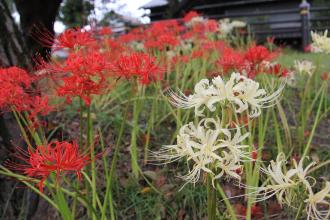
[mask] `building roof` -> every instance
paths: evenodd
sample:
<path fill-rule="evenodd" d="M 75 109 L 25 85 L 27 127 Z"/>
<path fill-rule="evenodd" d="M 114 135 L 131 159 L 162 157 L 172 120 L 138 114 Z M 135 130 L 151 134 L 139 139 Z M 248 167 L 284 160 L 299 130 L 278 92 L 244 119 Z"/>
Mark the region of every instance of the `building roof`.
<path fill-rule="evenodd" d="M 146 4 L 141 7 L 144 8 L 151 8 L 156 7 L 163 6 L 168 4 L 167 0 L 152 0 Z"/>

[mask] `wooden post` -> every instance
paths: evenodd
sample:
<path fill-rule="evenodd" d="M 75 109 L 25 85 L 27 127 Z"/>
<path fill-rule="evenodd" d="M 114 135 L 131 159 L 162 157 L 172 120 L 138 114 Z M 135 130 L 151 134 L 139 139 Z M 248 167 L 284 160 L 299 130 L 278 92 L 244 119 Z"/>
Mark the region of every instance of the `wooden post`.
<path fill-rule="evenodd" d="M 308 0 L 302 0 L 301 4 L 299 5 L 301 18 L 302 43 L 302 49 L 304 50 L 310 43 L 310 24 L 309 20 L 310 16 L 310 4 L 306 1 Z"/>

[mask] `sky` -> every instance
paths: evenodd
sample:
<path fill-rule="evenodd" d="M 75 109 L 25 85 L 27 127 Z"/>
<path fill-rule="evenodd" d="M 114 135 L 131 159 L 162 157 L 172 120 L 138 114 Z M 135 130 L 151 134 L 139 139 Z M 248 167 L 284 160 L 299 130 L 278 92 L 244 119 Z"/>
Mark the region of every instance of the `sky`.
<path fill-rule="evenodd" d="M 144 5 L 150 2 L 152 0 L 120 0 L 112 1 L 115 3 L 111 3 L 111 0 L 107 3 L 101 3 L 104 1 L 100 0 L 94 0 L 95 10 L 95 14 L 90 17 L 97 19 L 96 20 L 100 21 L 106 13 L 112 10 L 126 17 L 128 17 L 134 19 L 138 19 L 140 22 L 145 23 L 149 23 L 150 21 L 149 17 L 143 15 L 150 13 L 150 12 L 151 11 L 140 8 Z M 59 21 L 56 21 L 54 25 L 54 29 L 56 33 L 60 33 L 64 31 L 65 27 L 63 23 Z"/>

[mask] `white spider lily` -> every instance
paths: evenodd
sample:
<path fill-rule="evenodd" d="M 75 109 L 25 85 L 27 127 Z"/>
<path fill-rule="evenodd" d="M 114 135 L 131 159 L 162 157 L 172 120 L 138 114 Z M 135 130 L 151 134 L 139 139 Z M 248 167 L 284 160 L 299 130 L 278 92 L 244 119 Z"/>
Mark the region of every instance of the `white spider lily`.
<path fill-rule="evenodd" d="M 180 108 L 187 109 L 194 107 L 195 109 L 195 114 L 198 116 L 204 116 L 203 112 L 205 107 L 203 107 L 203 105 L 207 105 L 210 109 L 211 111 L 215 111 L 215 107 L 214 107 L 209 104 L 208 104 L 210 100 L 215 94 L 213 94 L 214 90 L 213 86 L 208 83 L 210 82 L 206 79 L 202 80 L 196 84 L 194 89 L 195 93 L 193 95 L 185 96 L 181 91 L 179 94 L 175 94 L 173 91 L 169 91 L 169 96 L 171 97 L 170 102 L 175 106 Z"/>
<path fill-rule="evenodd" d="M 294 63 L 294 67 L 297 72 L 301 74 L 308 74 L 310 76 L 312 75 L 316 67 L 315 67 L 311 61 L 306 60 L 298 61 L 300 60 L 295 60 Z"/>
<path fill-rule="evenodd" d="M 312 162 L 305 167 L 307 168 L 303 168 L 303 159 L 301 159 L 298 164 L 297 164 L 296 160 L 293 160 L 293 164 L 295 168 L 287 172 L 291 172 L 290 171 L 293 173 L 298 177 L 300 181 L 304 184 L 308 191 L 309 191 L 313 190 L 311 188 L 313 184 L 311 185 L 309 181 L 307 180 L 313 180 L 315 183 L 315 179 L 313 177 L 309 176 L 307 176 L 308 172 L 310 169 L 310 168 L 316 164 L 315 162 Z"/>
<path fill-rule="evenodd" d="M 236 162 L 235 163 L 242 160 L 242 158 L 246 158 L 251 159 L 245 151 L 243 151 L 241 150 L 250 146 L 248 145 L 240 145 L 240 144 L 243 140 L 249 136 L 249 133 L 245 133 L 244 135 L 241 135 L 241 132 L 239 127 L 236 127 L 236 132 L 234 136 L 235 137 L 232 137 L 232 133 L 227 129 L 222 129 L 222 131 L 226 138 L 225 138 L 219 141 L 221 142 L 218 146 L 222 148 L 227 148 L 230 152 L 232 156 L 231 162 L 232 161 Z"/>
<path fill-rule="evenodd" d="M 216 109 L 215 103 L 224 104 L 229 102 L 237 114 L 248 110 L 250 117 L 258 117 L 261 113 L 261 109 L 269 107 L 275 104 L 281 94 L 285 84 L 283 82 L 281 85 L 275 92 L 269 95 L 267 93 L 264 89 L 259 88 L 259 83 L 238 73 L 232 73 L 230 79 L 226 82 L 219 76 L 213 78 L 211 82 L 207 79 L 203 79 L 195 85 L 194 94 L 186 96 L 180 91 L 178 95 L 172 91 L 169 92 L 170 102 L 177 107 L 186 109 L 194 107 L 196 116 L 204 116 L 205 106 L 213 113 Z"/>
<path fill-rule="evenodd" d="M 185 22 L 185 24 L 187 27 L 191 27 L 199 23 L 202 23 L 206 21 L 206 19 L 201 16 L 196 16 L 192 18 L 189 22 Z"/>
<path fill-rule="evenodd" d="M 220 170 L 220 172 L 216 174 L 213 178 L 213 186 L 214 184 L 214 180 L 218 179 L 224 176 L 225 175 L 228 177 L 236 179 L 240 181 L 241 180 L 241 176 L 238 174 L 238 170 L 240 170 L 242 169 L 242 165 L 236 159 L 233 155 L 228 154 L 227 152 L 223 152 L 224 156 L 224 159 L 220 161 L 216 164 L 216 168 Z"/>
<path fill-rule="evenodd" d="M 241 21 L 236 20 L 232 21 L 229 20 L 231 19 L 225 18 L 220 20 L 219 21 L 219 28 L 221 35 L 226 36 L 233 31 L 234 28 L 242 28 L 246 26 L 246 23 Z"/>
<path fill-rule="evenodd" d="M 323 34 L 319 34 L 315 32 L 311 32 L 312 42 L 313 42 L 311 46 L 312 51 L 315 52 L 320 53 L 318 52 L 325 53 L 330 53 L 330 38 L 327 37 L 328 31 L 327 29 Z"/>
<path fill-rule="evenodd" d="M 277 156 L 276 161 L 271 161 L 267 169 L 261 168 L 261 171 L 271 177 L 271 184 L 264 187 L 260 187 L 256 189 L 257 197 L 257 201 L 262 201 L 267 199 L 275 195 L 277 196 L 278 201 L 281 206 L 285 203 L 289 205 L 291 204 L 291 200 L 296 196 L 292 189 L 301 184 L 308 192 L 312 192 L 312 184 L 308 181 L 315 179 L 307 175 L 311 167 L 315 165 L 314 161 L 308 165 L 304 169 L 303 164 L 304 159 L 301 159 L 299 163 L 293 160 L 293 168 L 286 170 L 285 167 L 286 162 L 284 153 L 281 153 Z"/>
<path fill-rule="evenodd" d="M 168 162 L 184 159 L 187 161 L 189 173 L 181 177 L 187 181 L 187 183 L 196 183 L 200 178 L 201 173 L 204 172 L 210 174 L 215 178 L 219 178 L 225 174 L 234 178 L 240 179 L 240 176 L 234 173 L 237 169 L 241 167 L 241 163 L 245 154 L 242 150 L 249 146 L 240 144 L 250 134 L 241 135 L 239 128 L 231 129 L 222 128 L 220 120 L 211 118 L 205 118 L 196 125 L 192 122 L 180 128 L 177 138 L 177 144 L 164 146 L 158 153 L 154 154 L 156 159 Z"/>
<path fill-rule="evenodd" d="M 262 196 L 257 200 L 260 201 L 266 200 L 275 195 L 277 196 L 278 201 L 281 206 L 284 202 L 290 204 L 290 199 L 288 198 L 288 194 L 290 189 L 298 184 L 299 183 L 291 178 L 298 172 L 294 169 L 295 170 L 290 170 L 285 173 L 286 172 L 282 170 L 286 162 L 285 159 L 285 155 L 281 153 L 277 156 L 276 161 L 271 161 L 270 164 L 267 169 L 262 169 L 260 170 L 271 177 L 271 184 L 266 186 L 267 187 L 260 187 L 258 191 L 264 191 L 264 193 L 262 193 L 258 196 Z"/>
<path fill-rule="evenodd" d="M 308 216 L 307 220 L 311 219 L 324 220 L 329 219 L 330 215 L 330 204 L 329 200 L 330 194 L 330 182 L 326 182 L 325 188 L 316 193 L 310 192 L 308 199 L 305 200 L 306 205 L 307 203 L 306 210 Z M 321 205 L 323 208 L 324 206 L 324 210 L 319 210 Z"/>

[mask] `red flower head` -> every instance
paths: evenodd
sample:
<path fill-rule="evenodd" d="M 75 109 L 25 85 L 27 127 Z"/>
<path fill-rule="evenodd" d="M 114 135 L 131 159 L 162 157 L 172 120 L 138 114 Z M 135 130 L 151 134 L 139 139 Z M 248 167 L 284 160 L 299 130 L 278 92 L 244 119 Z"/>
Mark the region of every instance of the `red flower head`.
<path fill-rule="evenodd" d="M 19 111 L 26 109 L 28 106 L 29 96 L 26 90 L 31 86 L 32 79 L 26 71 L 20 68 L 16 67 L 9 67 L 11 68 L 0 69 L 0 84 L 1 88 L 0 93 L 0 108 L 2 109 L 6 108 L 15 107 Z"/>
<path fill-rule="evenodd" d="M 112 34 L 112 29 L 108 27 L 102 27 L 99 31 L 98 29 L 98 33 L 101 35 L 103 35 L 108 36 Z"/>
<path fill-rule="evenodd" d="M 189 11 L 188 14 L 187 12 L 183 18 L 183 21 L 186 22 L 187 22 L 191 21 L 194 17 L 198 17 L 200 15 L 195 11 Z"/>
<path fill-rule="evenodd" d="M 218 22 L 216 20 L 210 19 L 206 21 L 205 26 L 205 31 L 208 32 L 213 33 L 217 31 L 218 31 Z"/>
<path fill-rule="evenodd" d="M 324 81 L 327 81 L 329 78 L 329 74 L 326 72 L 321 75 L 321 79 Z"/>
<path fill-rule="evenodd" d="M 308 45 L 304 47 L 304 52 L 308 53 L 312 51 L 312 46 L 313 45 L 309 44 Z"/>
<path fill-rule="evenodd" d="M 91 33 L 85 30 L 83 30 L 79 28 L 75 29 L 68 29 L 58 36 L 55 40 L 54 48 L 66 48 L 73 49 L 78 46 L 78 47 L 87 46 L 92 44 L 95 43 L 95 39 L 93 38 Z"/>
<path fill-rule="evenodd" d="M 44 97 L 36 96 L 35 97 L 31 97 L 31 101 L 29 109 L 30 115 L 29 113 L 29 118 L 32 122 L 34 127 L 38 127 L 40 125 L 40 121 L 38 119 L 38 115 L 42 116 L 46 116 L 48 114 L 52 111 L 54 107 L 50 105 L 49 106 L 49 101 L 48 96 L 42 96 Z"/>
<path fill-rule="evenodd" d="M 225 74 L 230 72 L 231 71 L 239 71 L 243 69 L 244 69 L 244 63 L 245 63 L 243 55 L 239 52 L 234 50 L 231 48 L 224 48 L 223 51 L 222 57 L 217 61 L 217 65 L 222 69 Z"/>
<path fill-rule="evenodd" d="M 288 72 L 288 70 L 279 64 L 275 64 L 271 65 L 268 69 L 269 70 L 265 70 L 270 74 L 272 74 L 279 77 L 286 77 Z"/>
<path fill-rule="evenodd" d="M 81 50 L 76 53 L 71 53 L 63 65 L 55 65 L 52 67 L 50 67 L 51 71 L 62 74 L 60 77 L 62 83 L 57 89 L 58 95 L 66 97 L 69 103 L 74 96 L 78 96 L 83 99 L 86 105 L 90 105 L 90 96 L 94 94 L 101 94 L 107 86 L 105 71 L 106 71 L 106 64 L 105 59 L 103 55 L 96 51 L 92 51 L 85 54 Z"/>
<path fill-rule="evenodd" d="M 169 34 L 165 33 L 167 34 L 162 34 L 157 37 L 158 38 L 153 39 L 149 39 L 146 41 L 145 42 L 145 47 L 148 48 L 153 49 L 151 48 L 156 48 L 160 50 L 163 50 L 167 48 L 165 47 L 174 47 L 178 45 L 179 43 L 179 42 L 176 36 L 171 34 Z"/>
<path fill-rule="evenodd" d="M 258 46 L 254 45 L 248 49 L 245 54 L 245 59 L 254 65 L 256 65 L 262 62 L 263 61 L 268 61 L 276 57 L 277 54 L 275 53 L 270 52 L 267 48 L 263 46 Z"/>
<path fill-rule="evenodd" d="M 147 29 L 147 33 L 148 32 L 152 34 L 152 36 L 156 37 L 160 34 L 166 33 L 170 33 L 174 35 L 176 35 L 186 28 L 184 28 L 184 27 L 179 24 L 177 20 L 173 19 L 168 19 L 170 20 L 165 20 L 161 21 L 153 22 L 150 28 Z"/>
<path fill-rule="evenodd" d="M 152 81 L 162 79 L 164 71 L 164 69 L 160 67 L 156 64 L 156 58 L 152 57 L 147 54 L 143 53 L 133 53 L 129 55 L 123 55 L 118 58 L 111 66 L 112 70 L 117 76 L 124 77 L 128 79 L 132 77 L 137 77 L 141 83 L 148 85 Z"/>
<path fill-rule="evenodd" d="M 46 145 L 42 145 L 38 146 L 34 149 L 29 148 L 27 152 L 21 148 L 16 149 L 18 153 L 17 158 L 26 163 L 27 164 L 19 164 L 7 162 L 7 166 L 12 169 L 20 171 L 24 174 L 30 177 L 40 179 L 39 185 L 39 189 L 42 193 L 45 180 L 48 178 L 51 173 L 56 173 L 57 181 L 59 181 L 59 178 L 62 173 L 75 172 L 78 178 L 81 179 L 81 171 L 85 166 L 91 162 L 89 157 L 89 153 L 79 153 L 78 148 L 78 144 L 74 142 L 73 143 L 65 142 L 54 141 Z"/>

